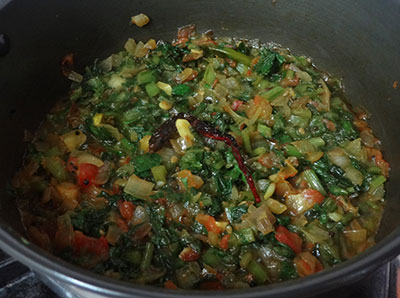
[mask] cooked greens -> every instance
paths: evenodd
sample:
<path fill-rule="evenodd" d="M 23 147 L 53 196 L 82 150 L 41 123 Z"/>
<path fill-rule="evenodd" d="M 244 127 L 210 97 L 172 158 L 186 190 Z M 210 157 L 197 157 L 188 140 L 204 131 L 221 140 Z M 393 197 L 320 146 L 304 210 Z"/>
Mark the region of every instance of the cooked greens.
<path fill-rule="evenodd" d="M 44 121 L 27 153 L 24 167 L 15 176 L 13 184 L 25 225 L 32 240 L 41 247 L 71 262 L 113 278 L 171 288 L 196 289 L 243 288 L 307 276 L 348 259 L 373 245 L 384 206 L 384 185 L 388 178 L 389 165 L 382 157 L 379 140 L 375 138 L 362 115 L 356 113 L 346 104 L 340 80 L 316 69 L 308 58 L 291 54 L 288 50 L 229 38 L 214 38 L 210 33 L 196 35 L 193 25 L 179 29 L 178 38 L 172 43 L 150 40 L 146 43 L 127 40 L 124 50 L 86 68 L 84 75 L 73 72 L 70 64 L 67 76 L 73 80 L 69 100 L 58 103 Z"/>

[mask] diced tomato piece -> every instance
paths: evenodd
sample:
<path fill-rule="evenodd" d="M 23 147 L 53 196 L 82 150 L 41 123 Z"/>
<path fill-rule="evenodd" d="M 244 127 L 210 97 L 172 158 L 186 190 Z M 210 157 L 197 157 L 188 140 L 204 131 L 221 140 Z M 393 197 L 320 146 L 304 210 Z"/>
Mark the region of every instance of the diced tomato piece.
<path fill-rule="evenodd" d="M 319 204 L 323 202 L 324 198 L 324 197 L 319 191 L 312 189 L 306 189 L 302 191 L 302 192 L 305 198 L 310 201 L 310 200 L 314 202 Z"/>
<path fill-rule="evenodd" d="M 336 129 L 336 126 L 333 121 L 329 120 L 324 118 L 323 121 L 328 130 L 333 131 L 337 130 Z"/>
<path fill-rule="evenodd" d="M 360 132 L 365 129 L 368 129 L 368 123 L 366 121 L 359 119 L 355 119 L 353 122 L 353 123 L 357 128 Z"/>
<path fill-rule="evenodd" d="M 74 66 L 74 58 L 72 53 L 69 53 L 62 58 L 61 63 L 61 69 L 64 76 L 68 77 L 68 76 L 72 70 Z"/>
<path fill-rule="evenodd" d="M 174 282 L 170 280 L 169 280 L 164 283 L 164 287 L 170 289 L 176 289 L 178 288 Z"/>
<path fill-rule="evenodd" d="M 228 63 L 230 67 L 235 68 L 236 68 L 237 64 L 237 61 L 234 60 L 229 58 L 225 58 L 225 61 Z"/>
<path fill-rule="evenodd" d="M 319 260 L 309 252 L 303 252 L 301 253 L 295 257 L 294 262 L 295 265 L 299 275 L 300 276 L 302 277 L 310 275 L 320 271 L 324 268 L 323 267 Z"/>
<path fill-rule="evenodd" d="M 198 260 L 200 256 L 200 254 L 195 251 L 190 247 L 185 247 L 181 252 L 179 255 L 179 258 L 184 261 L 187 262 L 192 262 Z"/>
<path fill-rule="evenodd" d="M 106 260 L 109 255 L 109 246 L 107 241 L 105 237 L 103 236 L 99 238 L 88 237 L 79 231 L 74 231 L 74 238 L 72 244 L 74 252 L 78 255 L 94 255 L 101 260 Z"/>
<path fill-rule="evenodd" d="M 239 100 L 234 100 L 234 102 L 232 104 L 232 109 L 235 111 L 237 111 L 243 103 L 243 101 Z"/>
<path fill-rule="evenodd" d="M 184 83 L 190 81 L 196 78 L 198 74 L 199 73 L 195 70 L 193 70 L 191 74 L 184 80 L 181 82 Z"/>
<path fill-rule="evenodd" d="M 230 238 L 230 234 L 227 234 L 223 236 L 220 242 L 220 248 L 224 250 L 227 250 L 229 248 L 229 244 L 228 242 Z"/>
<path fill-rule="evenodd" d="M 301 237 L 297 234 L 290 231 L 286 228 L 283 226 L 279 226 L 276 230 L 275 237 L 278 241 L 289 246 L 296 254 L 301 253 L 302 249 L 302 241 Z"/>
<path fill-rule="evenodd" d="M 122 217 L 128 221 L 129 221 L 132 219 L 135 208 L 134 204 L 132 202 L 124 201 L 119 206 L 119 210 L 121 214 Z"/>
<path fill-rule="evenodd" d="M 382 170 L 382 174 L 386 177 L 388 177 L 389 169 L 390 168 L 389 163 L 384 160 L 381 151 L 377 149 L 369 147 L 366 147 L 367 155 L 369 160 L 374 160 L 375 164 Z"/>
<path fill-rule="evenodd" d="M 215 218 L 209 215 L 202 214 L 198 214 L 196 217 L 196 221 L 205 226 L 208 232 L 213 232 L 218 234 L 221 233 L 221 229 L 217 226 L 215 219 Z"/>
<path fill-rule="evenodd" d="M 281 168 L 279 172 L 277 174 L 277 181 L 281 181 L 286 179 L 289 178 L 296 176 L 298 172 L 296 168 L 290 163 L 287 163 L 285 167 Z"/>
<path fill-rule="evenodd" d="M 216 281 L 206 281 L 201 283 L 200 282 L 199 288 L 203 290 L 223 290 L 224 288 L 221 283 L 222 282 Z"/>
<path fill-rule="evenodd" d="M 276 194 L 281 197 L 286 197 L 293 192 L 293 187 L 288 181 L 284 180 L 280 181 L 276 184 Z"/>
<path fill-rule="evenodd" d="M 92 164 L 88 163 L 80 163 L 78 167 L 77 175 L 78 183 L 81 187 L 87 187 L 93 184 L 93 182 L 95 179 L 99 170 L 100 169 L 96 166 Z"/>
<path fill-rule="evenodd" d="M 122 231 L 127 232 L 128 232 L 129 228 L 128 230 L 128 226 L 126 222 L 123 218 L 119 217 L 117 219 L 117 225 Z"/>
<path fill-rule="evenodd" d="M 178 29 L 177 37 L 178 39 L 183 38 L 187 38 L 191 36 L 195 30 L 195 25 L 189 25 L 182 27 Z"/>

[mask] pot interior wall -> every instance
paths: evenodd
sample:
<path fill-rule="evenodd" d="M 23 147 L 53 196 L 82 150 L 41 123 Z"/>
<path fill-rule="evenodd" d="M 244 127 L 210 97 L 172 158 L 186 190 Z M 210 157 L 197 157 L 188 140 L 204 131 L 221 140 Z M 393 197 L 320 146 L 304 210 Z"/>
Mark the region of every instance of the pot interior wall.
<path fill-rule="evenodd" d="M 382 141 L 386 159 L 390 162 L 392 170 L 387 195 L 387 206 L 381 227 L 380 238 L 394 230 L 400 223 L 399 211 L 400 157 L 397 151 L 400 146 L 399 130 L 400 90 L 392 87 L 393 82 L 400 79 L 400 57 L 398 53 L 400 46 L 400 10 L 398 1 L 347 1 L 343 0 L 333 1 L 281 0 L 274 4 L 273 1 L 201 1 L 132 1 L 128 0 L 110 1 L 101 0 L 61 1 L 48 0 L 36 1 L 21 0 L 9 2 L 0 12 L 0 30 L 11 38 L 11 49 L 8 55 L 0 58 L 0 129 L 2 140 L 0 151 L 1 172 L 0 179 L 3 185 L 8 182 L 21 163 L 21 159 L 25 146 L 22 142 L 24 129 L 33 132 L 54 102 L 67 92 L 69 84 L 61 75 L 59 67 L 60 59 L 66 54 L 71 52 L 75 54 L 78 71 L 97 58 L 105 58 L 110 54 L 121 49 L 127 38 L 132 37 L 139 41 L 151 38 L 170 40 L 175 36 L 177 27 L 191 23 L 196 24 L 200 32 L 211 28 L 218 35 L 257 38 L 264 42 L 272 41 L 289 48 L 296 54 L 304 54 L 312 58 L 318 67 L 344 78 L 347 94 L 353 103 L 366 107 L 372 114 L 371 126 Z M 2 187 L 0 210 L 0 219 L 22 233 L 14 202 L 9 198 Z M 152 22 L 141 29 L 130 25 L 130 17 L 142 12 L 150 16 Z"/>

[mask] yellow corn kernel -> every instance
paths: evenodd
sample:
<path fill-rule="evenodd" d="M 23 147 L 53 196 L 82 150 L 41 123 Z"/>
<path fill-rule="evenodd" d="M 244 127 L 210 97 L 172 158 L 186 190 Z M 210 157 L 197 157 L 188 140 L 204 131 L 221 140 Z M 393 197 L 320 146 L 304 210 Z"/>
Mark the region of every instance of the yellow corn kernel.
<path fill-rule="evenodd" d="M 172 94 L 172 89 L 171 85 L 167 84 L 168 83 L 164 83 L 160 81 L 158 83 L 157 81 L 157 86 L 169 96 L 173 95 Z"/>
<path fill-rule="evenodd" d="M 142 27 L 148 23 L 149 23 L 150 20 L 148 16 L 142 13 L 135 16 L 131 17 L 131 22 L 139 27 Z"/>
<path fill-rule="evenodd" d="M 96 126 L 100 126 L 102 120 L 103 114 L 99 113 L 96 113 L 94 117 L 93 118 L 93 124 Z"/>
<path fill-rule="evenodd" d="M 283 204 L 276 200 L 269 198 L 266 202 L 267 205 L 271 212 L 275 214 L 281 214 L 287 210 L 287 206 Z"/>
<path fill-rule="evenodd" d="M 172 162 L 170 163 L 174 163 L 178 162 L 178 157 L 176 156 L 172 156 L 170 161 Z"/>
<path fill-rule="evenodd" d="M 149 143 L 151 136 L 149 135 L 147 135 L 145 136 L 141 139 L 139 143 L 140 143 L 140 149 L 144 152 L 148 152 L 149 150 Z"/>
<path fill-rule="evenodd" d="M 268 199 L 269 198 L 274 194 L 276 187 L 276 183 L 270 183 L 270 184 L 267 189 L 264 195 L 264 199 Z"/>
<path fill-rule="evenodd" d="M 180 135 L 180 137 L 184 139 L 189 147 L 191 146 L 192 142 L 193 139 L 194 141 L 194 137 L 190 129 L 191 125 L 190 124 L 187 120 L 183 119 L 178 119 L 175 124 L 179 135 Z"/>

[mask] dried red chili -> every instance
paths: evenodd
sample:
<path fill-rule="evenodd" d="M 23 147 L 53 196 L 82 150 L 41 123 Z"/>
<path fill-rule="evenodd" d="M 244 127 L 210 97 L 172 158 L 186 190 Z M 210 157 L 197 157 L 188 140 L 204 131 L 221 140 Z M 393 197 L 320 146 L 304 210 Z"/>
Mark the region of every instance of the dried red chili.
<path fill-rule="evenodd" d="M 153 152 L 158 151 L 169 139 L 176 131 L 175 123 L 177 119 L 186 119 L 196 131 L 205 137 L 217 140 L 222 141 L 231 147 L 234 156 L 240 169 L 246 178 L 248 184 L 253 194 L 256 203 L 262 202 L 257 192 L 254 181 L 245 164 L 238 145 L 234 137 L 228 134 L 226 134 L 218 130 L 210 124 L 199 119 L 187 113 L 180 113 L 163 123 L 155 132 L 152 136 L 149 142 L 149 149 Z"/>

